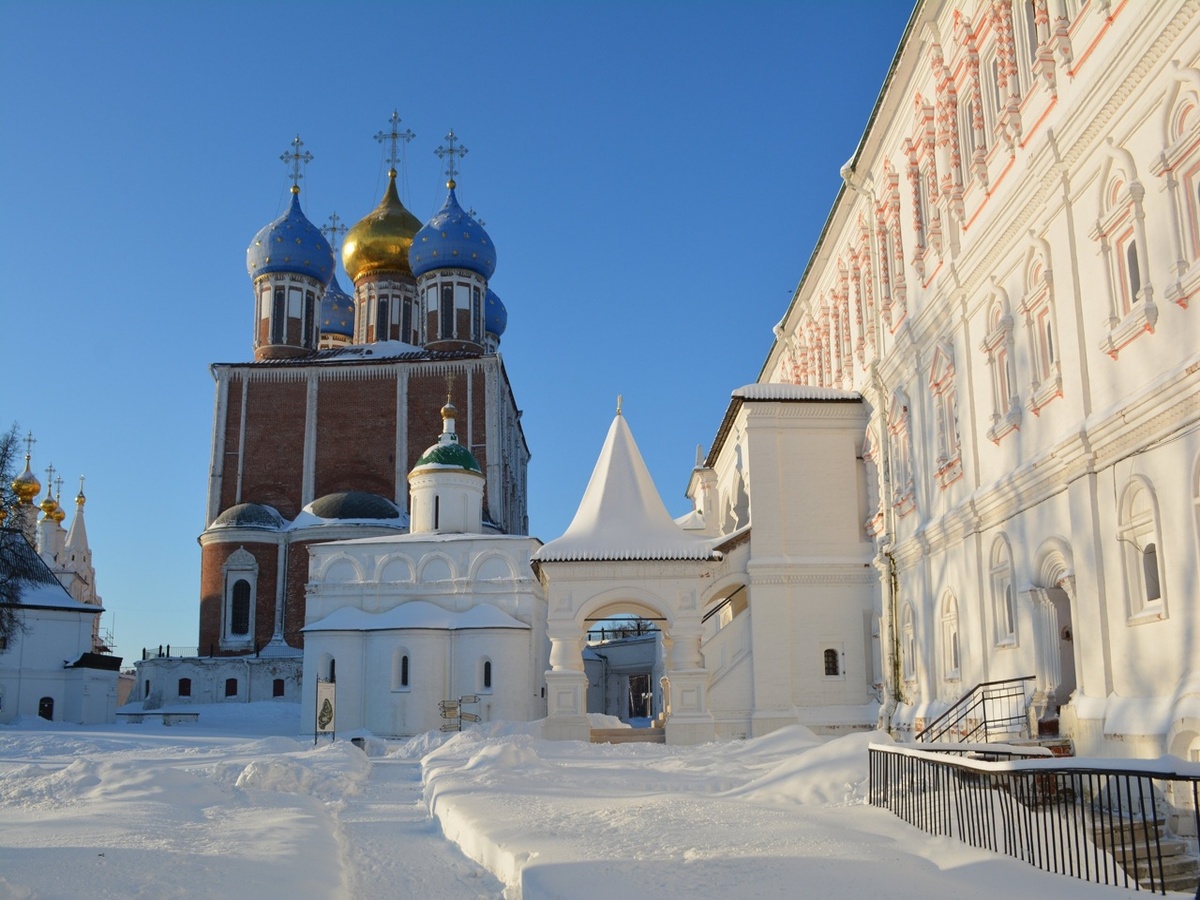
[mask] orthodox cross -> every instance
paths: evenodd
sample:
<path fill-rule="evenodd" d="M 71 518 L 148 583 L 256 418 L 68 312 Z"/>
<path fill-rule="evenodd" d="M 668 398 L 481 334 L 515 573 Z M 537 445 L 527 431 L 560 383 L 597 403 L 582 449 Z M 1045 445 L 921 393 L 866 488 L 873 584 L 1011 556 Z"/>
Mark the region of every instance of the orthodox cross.
<path fill-rule="evenodd" d="M 56 493 L 56 501 L 61 504 L 61 486 L 63 482 L 61 475 L 55 479 Z"/>
<path fill-rule="evenodd" d="M 299 193 L 298 181 L 304 176 L 301 170 L 301 164 L 306 164 L 314 158 L 310 151 L 300 151 L 304 145 L 298 133 L 291 143 L 292 150 L 281 155 L 280 159 L 291 168 L 290 177 L 292 181 L 292 193 Z"/>
<path fill-rule="evenodd" d="M 80 484 L 79 492 L 76 499 L 78 503 L 80 499 L 84 497 L 83 488 L 85 478 L 84 474 L 79 476 Z"/>
<path fill-rule="evenodd" d="M 390 132 L 380 131 L 373 138 L 381 144 L 385 141 L 390 141 L 391 146 L 388 158 L 390 170 L 395 173 L 399 157 L 399 146 L 402 141 L 405 145 L 416 137 L 410 128 L 402 132 L 398 130 L 401 120 L 398 113 L 394 110 L 389 120 L 391 127 Z"/>
<path fill-rule="evenodd" d="M 448 186 L 453 187 L 455 178 L 458 173 L 455 163 L 456 156 L 460 161 L 468 153 L 468 149 L 460 144 L 456 146 L 457 137 L 452 128 L 444 138 L 448 145 L 436 148 L 434 152 L 441 159 L 446 159 L 446 173 L 448 181 Z"/>
<path fill-rule="evenodd" d="M 623 400 L 622 395 L 618 394 L 616 412 L 617 416 L 622 416 L 622 402 Z"/>
<path fill-rule="evenodd" d="M 47 495 L 50 496 L 50 489 L 54 479 L 54 474 L 56 470 L 54 466 L 51 464 L 46 467 L 47 477 Z"/>
<path fill-rule="evenodd" d="M 321 227 L 320 230 L 325 236 L 336 254 L 338 239 L 349 230 L 342 222 L 339 216 L 335 212 L 330 215 L 327 225 Z"/>
<path fill-rule="evenodd" d="M 26 459 L 30 459 L 32 445 L 37 442 L 30 430 L 24 440 L 26 444 Z"/>

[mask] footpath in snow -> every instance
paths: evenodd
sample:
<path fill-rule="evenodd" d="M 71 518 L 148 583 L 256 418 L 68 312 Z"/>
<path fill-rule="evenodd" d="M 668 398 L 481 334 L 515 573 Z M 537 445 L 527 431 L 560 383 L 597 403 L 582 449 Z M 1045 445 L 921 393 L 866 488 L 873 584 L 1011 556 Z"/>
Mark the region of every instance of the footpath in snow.
<path fill-rule="evenodd" d="M 598 745 L 547 741 L 525 734 L 486 735 L 476 730 L 457 735 L 423 758 L 425 799 L 448 837 L 507 884 L 507 897 L 540 900 L 649 896 L 677 898 L 698 897 L 930 898 L 1119 897 L 1127 893 L 1041 872 L 1023 863 L 918 832 L 887 813 L 865 805 L 868 743 L 889 740 L 883 734 L 858 734 L 823 743 L 800 725 L 755 740 L 681 748 L 647 744 Z"/>

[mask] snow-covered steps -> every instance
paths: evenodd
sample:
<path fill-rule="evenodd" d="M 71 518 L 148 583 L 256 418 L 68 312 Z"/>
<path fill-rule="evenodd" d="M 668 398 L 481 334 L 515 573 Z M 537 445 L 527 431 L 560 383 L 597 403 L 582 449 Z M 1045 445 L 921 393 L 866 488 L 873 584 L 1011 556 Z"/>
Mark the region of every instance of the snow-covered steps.
<path fill-rule="evenodd" d="M 665 729 L 660 727 L 651 727 L 647 728 L 590 728 L 590 742 L 618 744 L 625 743 L 665 743 Z"/>

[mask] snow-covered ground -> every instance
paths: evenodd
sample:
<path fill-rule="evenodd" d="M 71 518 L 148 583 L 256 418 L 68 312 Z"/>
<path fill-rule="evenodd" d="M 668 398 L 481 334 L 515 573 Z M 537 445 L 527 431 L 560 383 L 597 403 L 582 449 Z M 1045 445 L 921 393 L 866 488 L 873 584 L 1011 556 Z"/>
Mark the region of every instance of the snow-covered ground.
<path fill-rule="evenodd" d="M 742 897 L 903 898 L 1120 897 L 1119 889 L 1085 884 L 911 829 L 889 814 L 865 805 L 866 745 L 876 734 L 820 742 L 799 725 L 755 740 L 683 748 L 641 744 L 605 745 L 542 741 L 527 724 L 390 742 L 364 736 L 362 750 L 341 734 L 335 743 L 298 736 L 299 712 L 295 704 L 200 705 L 198 722 L 167 727 L 152 723 L 81 727 L 24 719 L 0 729 L 0 898 L 154 897 L 369 898 L 480 898 Z"/>

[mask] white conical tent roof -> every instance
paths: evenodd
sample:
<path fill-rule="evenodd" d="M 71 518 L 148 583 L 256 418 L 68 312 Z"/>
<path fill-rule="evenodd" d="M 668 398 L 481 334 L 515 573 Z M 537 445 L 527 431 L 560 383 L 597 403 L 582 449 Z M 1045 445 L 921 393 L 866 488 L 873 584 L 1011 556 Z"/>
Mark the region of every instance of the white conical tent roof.
<path fill-rule="evenodd" d="M 711 540 L 683 531 L 671 518 L 656 489 L 624 417 L 618 413 L 612 424 L 576 514 L 565 533 L 541 547 L 534 557 L 540 561 L 627 560 L 699 560 L 720 558 Z"/>

